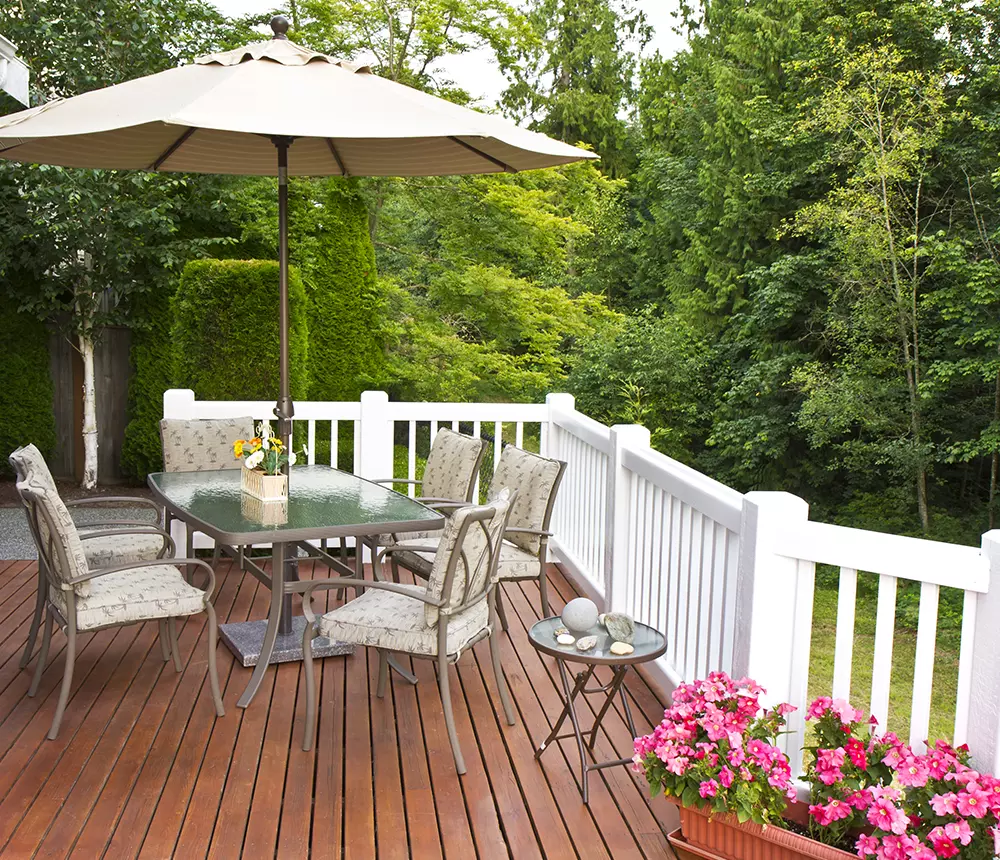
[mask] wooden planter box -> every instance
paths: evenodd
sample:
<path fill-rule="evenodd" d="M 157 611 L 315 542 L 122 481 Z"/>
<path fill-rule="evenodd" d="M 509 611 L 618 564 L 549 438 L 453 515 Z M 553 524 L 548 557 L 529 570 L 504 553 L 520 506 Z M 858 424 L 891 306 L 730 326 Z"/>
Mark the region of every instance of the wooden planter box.
<path fill-rule="evenodd" d="M 709 811 L 679 806 L 681 829 L 668 835 L 668 840 L 680 860 L 803 860 L 857 860 L 856 855 L 818 842 L 795 832 L 775 827 L 764 828 L 753 822 L 740 823 L 735 816 L 729 814 L 709 816 Z"/>
<path fill-rule="evenodd" d="M 288 479 L 286 475 L 267 475 L 259 471 L 241 468 L 241 487 L 243 492 L 263 501 L 282 501 L 288 499 Z"/>
<path fill-rule="evenodd" d="M 265 526 L 275 526 L 287 524 L 288 519 L 288 500 L 264 501 L 247 493 L 243 493 L 241 499 L 241 513 L 247 519 Z"/>

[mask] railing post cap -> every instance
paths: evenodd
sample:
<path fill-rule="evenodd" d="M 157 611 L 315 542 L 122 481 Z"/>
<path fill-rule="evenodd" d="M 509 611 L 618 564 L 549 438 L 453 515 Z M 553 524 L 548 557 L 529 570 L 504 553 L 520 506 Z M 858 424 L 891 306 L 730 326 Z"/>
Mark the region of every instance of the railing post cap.
<path fill-rule="evenodd" d="M 650 432 L 646 427 L 636 424 L 616 424 L 611 427 L 611 430 L 620 441 L 626 441 L 631 444 L 649 447 L 651 443 L 651 436 Z"/>
<path fill-rule="evenodd" d="M 361 402 L 375 402 L 388 403 L 389 398 L 387 392 L 379 390 L 367 390 L 361 393 Z"/>
<path fill-rule="evenodd" d="M 571 410 L 575 409 L 575 398 L 573 394 L 562 392 L 551 392 L 546 395 L 546 403 L 550 405 Z"/>
<path fill-rule="evenodd" d="M 745 494 L 746 501 L 755 505 L 763 511 L 773 512 L 800 517 L 808 517 L 809 507 L 808 502 L 793 494 L 782 491 L 751 491 Z"/>

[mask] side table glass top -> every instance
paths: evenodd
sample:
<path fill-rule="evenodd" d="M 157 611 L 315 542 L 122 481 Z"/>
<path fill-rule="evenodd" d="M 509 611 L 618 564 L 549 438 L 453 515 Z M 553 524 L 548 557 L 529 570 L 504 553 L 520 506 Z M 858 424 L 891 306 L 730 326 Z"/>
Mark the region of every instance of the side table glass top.
<path fill-rule="evenodd" d="M 264 532 L 286 542 L 314 538 L 362 535 L 398 531 L 433 530 L 443 527 L 444 516 L 420 503 L 380 485 L 327 466 L 293 466 L 289 483 L 288 502 L 259 502 L 241 491 L 240 469 L 214 471 L 154 473 L 149 475 L 149 486 L 172 511 L 209 534 L 229 544 L 250 543 Z"/>
<path fill-rule="evenodd" d="M 530 628 L 529 636 L 533 646 L 546 653 L 571 662 L 614 665 L 633 664 L 645 662 L 655 659 L 666 651 L 666 641 L 664 635 L 649 626 L 636 621 L 632 653 L 623 656 L 613 654 L 608 650 L 614 641 L 603 626 L 599 624 L 586 633 L 576 637 L 592 635 L 598 639 L 595 647 L 585 652 L 578 651 L 575 644 L 563 646 L 557 643 L 555 631 L 564 626 L 559 615 L 538 621 Z"/>

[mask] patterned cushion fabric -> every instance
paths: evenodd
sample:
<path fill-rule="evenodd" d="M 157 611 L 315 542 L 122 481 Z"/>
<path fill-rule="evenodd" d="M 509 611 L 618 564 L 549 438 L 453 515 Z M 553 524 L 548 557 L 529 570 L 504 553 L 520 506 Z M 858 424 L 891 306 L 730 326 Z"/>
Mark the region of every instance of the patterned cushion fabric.
<path fill-rule="evenodd" d="M 509 521 L 509 528 L 543 529 L 550 500 L 557 488 L 562 463 L 508 445 L 504 448 L 489 488 L 488 497 L 492 499 L 505 488 L 518 492 Z M 538 555 L 540 551 L 540 537 L 532 535 L 516 534 L 507 536 L 511 542 L 532 554 Z"/>
<path fill-rule="evenodd" d="M 56 577 L 65 582 L 89 572 L 89 564 L 75 524 L 68 510 L 57 493 L 47 489 L 45 479 L 39 478 L 33 465 L 27 465 L 26 478 L 18 481 L 16 485 L 19 492 L 30 491 L 33 501 L 39 507 L 37 521 L 39 533 L 35 538 L 42 543 L 38 548 L 40 556 L 45 559 L 51 571 Z M 91 586 L 89 580 L 76 585 L 77 594 L 83 595 L 90 592 Z M 54 528 L 50 530 L 49 523 L 51 519 Z"/>
<path fill-rule="evenodd" d="M 186 582 L 179 568 L 171 565 L 156 565 L 97 577 L 91 581 L 92 589 L 87 596 L 76 594 L 77 630 L 90 630 L 110 625 L 197 614 L 204 610 L 204 592 Z M 50 589 L 50 598 L 64 615 L 67 611 L 65 594 L 56 589 Z"/>
<path fill-rule="evenodd" d="M 497 574 L 498 580 L 513 580 L 537 578 L 541 571 L 541 565 L 538 557 L 506 540 L 502 544 Z M 429 577 L 434 561 L 434 554 L 430 552 L 414 552 L 404 551 L 395 554 L 400 564 L 424 578 Z M 401 541 L 400 546 L 411 544 L 415 546 L 437 546 L 441 537 L 431 536 L 420 540 Z"/>
<path fill-rule="evenodd" d="M 419 531 L 417 532 L 409 532 L 394 534 L 381 534 L 376 537 L 377 545 L 383 547 L 393 546 L 398 543 L 407 542 L 411 543 L 416 542 L 424 543 L 427 539 L 436 544 L 441 535 L 440 531 L 429 532 L 427 531 Z"/>
<path fill-rule="evenodd" d="M 470 500 L 484 446 L 483 440 L 458 433 L 446 428 L 438 429 L 426 462 L 418 495 L 429 498 L 441 498 L 459 501 Z"/>
<path fill-rule="evenodd" d="M 122 534 L 88 539 L 85 531 L 82 536 L 84 551 L 90 568 L 107 567 L 141 561 L 151 561 L 157 558 L 164 547 L 164 537 L 154 534 L 132 533 L 123 531 Z"/>
<path fill-rule="evenodd" d="M 160 421 L 160 428 L 165 470 L 169 472 L 196 471 L 207 471 L 238 468 L 239 464 L 232 453 L 235 440 L 252 438 L 254 434 L 254 423 L 251 417 L 236 418 L 184 420 L 180 419 L 164 419 Z"/>
<path fill-rule="evenodd" d="M 15 450 L 8 459 L 14 467 L 19 479 L 30 479 L 33 484 L 43 487 L 46 491 L 58 495 L 57 488 L 53 477 L 42 454 L 36 446 L 30 444 Z"/>
<path fill-rule="evenodd" d="M 328 613 L 318 620 L 319 634 L 331 639 L 398 652 L 434 656 L 438 655 L 438 632 L 436 626 L 427 625 L 424 603 L 414 597 L 375 589 L 367 589 L 363 595 Z M 446 650 L 449 655 L 457 654 L 487 627 L 489 616 L 488 603 L 484 600 L 461 612 L 451 616 L 448 621 Z M 403 586 L 415 594 L 426 593 L 421 586 Z"/>
<path fill-rule="evenodd" d="M 448 520 L 438 544 L 428 576 L 427 589 L 429 595 L 445 598 L 447 607 L 457 607 L 484 594 L 490 558 L 489 546 L 499 546 L 511 503 L 505 490 L 490 506 L 469 506 L 458 509 Z M 438 622 L 438 607 L 427 605 L 425 609 L 427 624 L 433 626 Z M 445 593 L 448 568 L 451 558 L 458 554 L 449 592 Z M 488 507 L 493 509 L 492 518 L 478 522 L 471 519 Z M 461 533 L 466 522 L 470 523 L 462 539 Z"/>

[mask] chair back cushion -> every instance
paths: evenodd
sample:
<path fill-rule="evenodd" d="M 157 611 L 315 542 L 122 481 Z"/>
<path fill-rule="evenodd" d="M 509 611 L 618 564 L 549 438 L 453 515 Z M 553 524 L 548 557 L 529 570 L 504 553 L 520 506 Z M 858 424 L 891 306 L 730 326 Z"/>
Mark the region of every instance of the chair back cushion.
<path fill-rule="evenodd" d="M 240 464 L 234 457 L 233 446 L 238 439 L 251 439 L 254 435 L 254 422 L 252 417 L 214 419 L 161 419 L 160 428 L 165 472 L 209 471 L 239 468 Z"/>
<path fill-rule="evenodd" d="M 427 583 L 427 594 L 438 599 L 446 598 L 445 606 L 452 608 L 474 600 L 486 593 L 487 587 L 496 577 L 496 564 L 499 558 L 499 549 L 512 506 L 512 498 L 503 493 L 496 501 L 486 506 L 468 506 L 458 509 L 446 522 Z M 439 621 L 438 607 L 426 605 L 425 614 L 428 625 L 433 626 Z M 453 557 L 456 557 L 454 574 L 449 587 L 447 581 L 448 568 Z M 477 522 L 473 517 L 490 510 L 494 513 L 490 518 Z"/>
<path fill-rule="evenodd" d="M 440 428 L 436 435 L 425 465 L 419 495 L 423 497 L 470 501 L 484 450 L 484 440 L 455 432 L 447 428 Z"/>
<path fill-rule="evenodd" d="M 492 499 L 505 488 L 516 493 L 509 522 L 509 528 L 547 529 L 554 499 L 561 477 L 563 465 L 560 461 L 542 457 L 509 444 L 503 450 L 489 488 L 488 498 Z M 508 541 L 537 556 L 540 551 L 540 536 L 514 533 L 507 536 Z"/>
<path fill-rule="evenodd" d="M 35 526 L 32 530 L 40 558 L 44 561 L 48 572 L 59 581 L 65 582 L 89 572 L 88 561 L 74 521 L 59 495 L 46 487 L 44 479 L 40 479 L 30 467 L 25 478 L 18 480 L 16 486 L 27 507 Z M 82 582 L 73 587 L 81 597 L 90 593 L 90 582 Z"/>
<path fill-rule="evenodd" d="M 54 478 L 40 450 L 32 443 L 17 449 L 9 455 L 9 460 L 15 471 L 18 480 L 26 480 L 30 474 L 32 483 L 43 488 L 52 493 L 58 494 Z"/>

